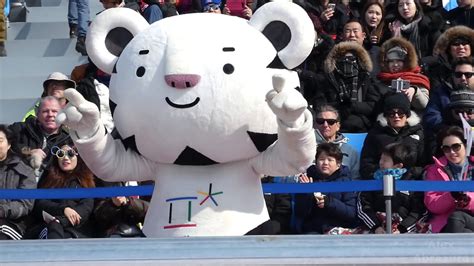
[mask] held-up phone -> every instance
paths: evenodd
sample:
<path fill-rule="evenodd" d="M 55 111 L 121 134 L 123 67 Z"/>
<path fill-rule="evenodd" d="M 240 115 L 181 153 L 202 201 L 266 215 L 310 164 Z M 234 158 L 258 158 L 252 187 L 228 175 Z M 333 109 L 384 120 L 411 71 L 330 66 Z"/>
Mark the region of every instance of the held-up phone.
<path fill-rule="evenodd" d="M 329 3 L 328 5 L 328 9 L 332 10 L 333 12 L 335 10 L 336 4 L 334 3 Z"/>
<path fill-rule="evenodd" d="M 230 11 L 230 15 L 242 17 L 242 12 L 244 9 L 246 5 L 246 0 L 226 0 L 226 4 Z"/>
<path fill-rule="evenodd" d="M 402 78 L 399 78 L 395 80 L 392 80 L 391 84 L 391 88 L 397 92 L 402 92 L 404 90 L 408 89 L 410 86 L 410 81 L 401 79 Z"/>

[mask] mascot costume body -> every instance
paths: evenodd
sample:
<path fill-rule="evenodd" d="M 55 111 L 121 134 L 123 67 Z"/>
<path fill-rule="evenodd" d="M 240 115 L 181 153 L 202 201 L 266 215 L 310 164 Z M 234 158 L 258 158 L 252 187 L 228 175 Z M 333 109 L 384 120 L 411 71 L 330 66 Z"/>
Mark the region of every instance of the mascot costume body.
<path fill-rule="evenodd" d="M 171 17 L 149 25 L 137 12 L 124 8 L 109 9 L 98 15 L 89 29 L 86 46 L 91 60 L 102 70 L 111 74 L 110 98 L 117 134 L 108 134 L 100 121 L 98 109 L 74 90 L 65 91 L 70 104 L 58 115 L 58 121 L 70 127 L 72 137 L 84 161 L 97 176 L 108 181 L 133 181 L 155 180 L 152 201 L 145 220 L 143 231 L 146 237 L 242 235 L 269 219 L 263 196 L 260 178 L 264 175 L 285 176 L 305 171 L 314 158 L 316 147 L 311 115 L 305 100 L 297 90 L 299 82 L 296 72 L 269 67 L 270 63 L 290 69 L 303 62 L 313 47 L 315 35 L 311 22 L 303 9 L 289 2 L 272 2 L 261 7 L 249 21 L 237 17 L 215 14 L 190 14 Z"/>

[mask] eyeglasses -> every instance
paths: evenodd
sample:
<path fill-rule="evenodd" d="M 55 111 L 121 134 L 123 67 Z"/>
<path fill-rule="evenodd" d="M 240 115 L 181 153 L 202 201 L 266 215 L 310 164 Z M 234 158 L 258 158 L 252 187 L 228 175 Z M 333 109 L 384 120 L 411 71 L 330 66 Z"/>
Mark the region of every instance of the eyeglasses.
<path fill-rule="evenodd" d="M 458 40 L 460 41 L 453 41 L 455 42 L 451 43 L 451 46 L 456 46 L 463 45 L 463 46 L 471 44 L 467 41 L 463 40 Z"/>
<path fill-rule="evenodd" d="M 396 115 L 401 118 L 405 116 L 406 115 L 405 112 L 401 111 L 402 110 L 399 110 L 395 111 L 391 111 L 386 113 L 385 116 L 387 116 L 391 118 L 394 118 Z"/>
<path fill-rule="evenodd" d="M 462 78 L 463 74 L 466 78 L 466 79 L 470 79 L 474 74 L 474 72 L 454 72 L 454 77 L 458 78 Z"/>
<path fill-rule="evenodd" d="M 326 122 L 328 125 L 332 126 L 339 121 L 336 119 L 328 119 L 320 118 L 316 118 L 315 120 L 317 124 L 322 125 Z"/>
<path fill-rule="evenodd" d="M 51 154 L 56 156 L 59 159 L 61 159 L 65 157 L 66 156 L 71 159 L 78 155 L 78 153 L 73 149 L 62 149 L 57 146 L 54 146 L 51 150 Z"/>
<path fill-rule="evenodd" d="M 454 143 L 456 144 L 448 145 L 442 145 L 441 148 L 444 154 L 445 153 L 450 153 L 451 151 L 455 152 L 459 152 L 463 144 L 461 143 Z"/>
<path fill-rule="evenodd" d="M 220 6 L 216 4 L 210 4 L 208 5 L 203 8 L 203 12 L 216 11 L 221 8 L 220 7 Z"/>

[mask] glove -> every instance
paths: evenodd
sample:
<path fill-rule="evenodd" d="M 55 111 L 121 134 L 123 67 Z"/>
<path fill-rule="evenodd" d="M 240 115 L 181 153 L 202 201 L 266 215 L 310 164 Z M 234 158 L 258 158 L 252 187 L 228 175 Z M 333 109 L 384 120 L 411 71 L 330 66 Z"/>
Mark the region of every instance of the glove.
<path fill-rule="evenodd" d="M 97 106 L 91 102 L 87 101 L 77 90 L 73 89 L 67 89 L 64 93 L 65 97 L 69 102 L 64 109 L 60 111 L 56 118 L 56 122 L 67 126 L 75 132 L 78 139 L 86 139 L 90 138 L 96 134 L 100 126 L 100 114 Z"/>
<path fill-rule="evenodd" d="M 289 84 L 290 76 L 292 72 L 283 73 L 275 74 L 272 78 L 273 88 L 266 96 L 266 100 L 270 108 L 277 117 L 279 119 L 287 126 L 293 128 L 301 126 L 304 122 L 304 116 L 303 114 L 307 106 L 307 103 L 303 96 L 295 88 L 300 84 Z"/>
<path fill-rule="evenodd" d="M 30 164 L 33 169 L 39 169 L 41 167 L 43 159 L 39 154 L 32 154 L 30 158 Z"/>

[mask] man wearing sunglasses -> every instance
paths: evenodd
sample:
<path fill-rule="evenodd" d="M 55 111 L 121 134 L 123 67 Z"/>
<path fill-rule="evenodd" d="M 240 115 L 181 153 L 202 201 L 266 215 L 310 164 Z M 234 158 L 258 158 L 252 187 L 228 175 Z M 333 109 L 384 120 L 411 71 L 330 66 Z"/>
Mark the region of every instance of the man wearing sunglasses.
<path fill-rule="evenodd" d="M 461 90 L 470 90 L 474 91 L 474 62 L 471 57 L 464 57 L 454 61 L 452 68 L 450 82 L 446 82 L 430 91 L 430 97 L 423 118 L 423 127 L 424 127 L 427 140 L 426 158 L 430 161 L 436 149 L 435 139 L 435 135 L 445 124 L 451 124 L 451 122 L 446 120 L 453 117 L 445 112 L 449 110 L 449 105 L 451 101 L 451 96 L 454 91 Z"/>

